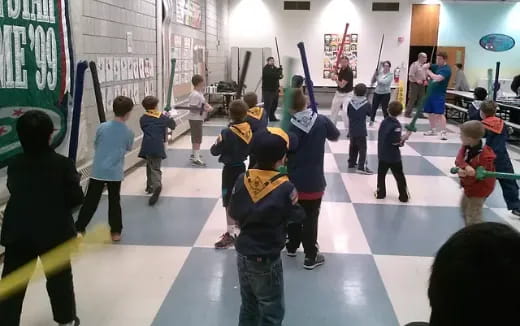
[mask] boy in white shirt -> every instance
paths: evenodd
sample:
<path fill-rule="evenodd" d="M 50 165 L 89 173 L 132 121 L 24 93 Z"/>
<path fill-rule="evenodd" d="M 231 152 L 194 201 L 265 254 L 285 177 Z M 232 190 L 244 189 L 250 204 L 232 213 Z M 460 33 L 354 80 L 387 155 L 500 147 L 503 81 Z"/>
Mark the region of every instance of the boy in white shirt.
<path fill-rule="evenodd" d="M 189 102 L 190 112 L 189 119 L 192 147 L 191 161 L 193 165 L 205 167 L 207 165 L 201 160 L 200 151 L 200 146 L 202 141 L 203 131 L 202 125 L 207 113 L 214 109 L 208 104 L 207 104 L 203 94 L 204 84 L 204 79 L 201 75 L 195 74 L 192 78 L 193 91 L 189 94 Z"/>

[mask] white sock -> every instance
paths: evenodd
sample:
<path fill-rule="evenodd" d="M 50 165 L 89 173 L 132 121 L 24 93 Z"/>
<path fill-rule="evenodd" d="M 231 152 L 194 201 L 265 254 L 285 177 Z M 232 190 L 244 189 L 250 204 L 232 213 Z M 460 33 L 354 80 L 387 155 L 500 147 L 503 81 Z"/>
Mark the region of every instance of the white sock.
<path fill-rule="evenodd" d="M 196 160 L 200 160 L 200 152 L 199 150 L 195 150 L 193 151 L 194 159 Z"/>

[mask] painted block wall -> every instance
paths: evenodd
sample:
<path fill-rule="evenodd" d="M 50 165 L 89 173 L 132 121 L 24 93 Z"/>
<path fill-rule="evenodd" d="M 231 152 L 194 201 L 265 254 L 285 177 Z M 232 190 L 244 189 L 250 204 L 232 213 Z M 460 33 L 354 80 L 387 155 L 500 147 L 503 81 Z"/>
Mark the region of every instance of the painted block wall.
<path fill-rule="evenodd" d="M 511 78 L 520 73 L 520 3 L 480 3 L 474 2 L 466 3 L 444 3 L 441 7 L 441 12 L 439 34 L 439 44 L 446 46 L 462 46 L 466 47 L 465 60 L 465 72 L 471 87 L 476 87 L 479 78 L 487 78 L 487 68 L 494 68 L 497 61 L 501 61 L 501 78 Z M 513 37 L 517 45 L 511 50 L 504 52 L 492 52 L 485 50 L 479 45 L 479 41 L 482 36 L 492 33 L 502 33 Z"/>

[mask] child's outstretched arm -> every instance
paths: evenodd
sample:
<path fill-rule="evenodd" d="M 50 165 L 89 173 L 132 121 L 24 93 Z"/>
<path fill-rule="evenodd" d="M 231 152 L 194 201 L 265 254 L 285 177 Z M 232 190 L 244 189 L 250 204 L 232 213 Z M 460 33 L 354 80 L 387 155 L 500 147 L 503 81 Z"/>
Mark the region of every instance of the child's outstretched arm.
<path fill-rule="evenodd" d="M 218 156 L 222 154 L 223 148 L 223 137 L 222 132 L 217 138 L 214 144 L 211 146 L 210 151 L 213 156 Z"/>

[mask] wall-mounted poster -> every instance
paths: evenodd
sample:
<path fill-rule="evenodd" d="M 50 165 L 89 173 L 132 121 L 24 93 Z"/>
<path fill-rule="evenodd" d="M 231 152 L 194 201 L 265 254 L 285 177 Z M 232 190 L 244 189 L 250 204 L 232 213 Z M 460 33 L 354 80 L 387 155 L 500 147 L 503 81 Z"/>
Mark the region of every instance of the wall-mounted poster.
<path fill-rule="evenodd" d="M 134 57 L 132 58 L 133 68 L 133 75 L 134 79 L 140 79 L 139 70 L 139 59 L 138 57 Z"/>
<path fill-rule="evenodd" d="M 135 104 L 136 103 L 140 103 L 139 89 L 139 85 L 138 83 L 134 83 L 132 87 L 132 98 Z"/>
<path fill-rule="evenodd" d="M 129 57 L 127 59 L 126 57 L 128 64 L 128 78 L 129 80 L 133 80 L 134 78 L 134 65 L 133 58 Z"/>
<path fill-rule="evenodd" d="M 121 95 L 127 97 L 129 97 L 129 92 L 128 85 L 123 85 L 121 89 Z"/>
<path fill-rule="evenodd" d="M 107 110 L 111 111 L 113 109 L 114 91 L 112 87 L 107 87 L 106 92 L 106 106 Z"/>
<path fill-rule="evenodd" d="M 138 62 L 139 70 L 139 78 L 144 79 L 146 77 L 145 68 L 145 61 L 143 57 L 140 57 Z"/>
<path fill-rule="evenodd" d="M 106 60 L 106 67 L 105 65 L 106 73 L 106 82 L 112 82 L 114 77 L 114 71 L 113 67 L 114 63 L 114 58 L 112 57 L 107 57 Z"/>
<path fill-rule="evenodd" d="M 121 80 L 125 81 L 128 80 L 128 58 L 124 57 L 125 58 L 121 58 Z"/>
<path fill-rule="evenodd" d="M 176 23 L 187 25 L 196 28 L 200 29 L 202 25 L 202 16 L 201 5 L 200 0 L 176 0 Z"/>
<path fill-rule="evenodd" d="M 122 95 L 122 89 L 120 85 L 116 85 L 115 87 L 114 85 L 114 98 L 118 98 L 117 97 Z"/>
<path fill-rule="evenodd" d="M 104 83 L 106 79 L 106 73 L 105 69 L 106 61 L 105 57 L 98 57 L 97 60 L 97 68 L 99 81 L 100 83 Z"/>
<path fill-rule="evenodd" d="M 324 49 L 323 72 L 323 79 L 331 79 L 334 72 L 334 67 L 336 63 L 338 52 L 340 49 L 343 38 L 343 34 L 324 34 Z M 349 58 L 350 67 L 353 71 L 354 78 L 357 78 L 357 58 L 358 50 L 359 34 L 354 33 L 345 35 L 345 41 L 342 56 Z"/>
<path fill-rule="evenodd" d="M 114 77 L 114 81 L 120 81 L 121 79 L 121 59 L 119 58 L 114 58 L 114 65 L 113 69 L 114 71 L 113 75 Z"/>
<path fill-rule="evenodd" d="M 510 36 L 503 34 L 489 34 L 482 37 L 479 42 L 480 46 L 486 50 L 496 52 L 502 52 L 507 51 L 511 49 L 515 46 L 515 40 Z"/>

